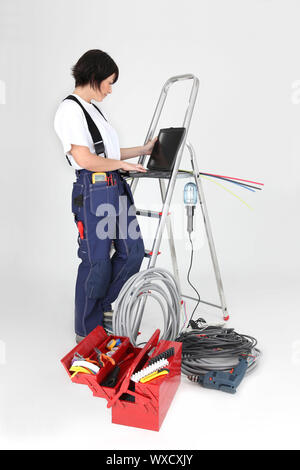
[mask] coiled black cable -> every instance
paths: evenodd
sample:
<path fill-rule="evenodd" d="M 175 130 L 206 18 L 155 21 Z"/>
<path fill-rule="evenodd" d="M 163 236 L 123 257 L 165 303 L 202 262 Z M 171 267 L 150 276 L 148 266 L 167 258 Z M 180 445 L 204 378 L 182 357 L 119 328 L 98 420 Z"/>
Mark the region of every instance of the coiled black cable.
<path fill-rule="evenodd" d="M 182 343 L 182 373 L 188 376 L 197 376 L 202 375 L 209 371 L 228 371 L 237 365 L 241 356 L 245 356 L 248 361 L 248 371 L 255 367 L 260 351 L 256 348 L 257 344 L 257 340 L 251 336 L 237 333 L 233 328 L 225 328 L 221 326 L 212 326 L 201 323 L 199 327 L 196 322 L 192 322 L 195 329 L 183 333 L 175 340 Z"/>

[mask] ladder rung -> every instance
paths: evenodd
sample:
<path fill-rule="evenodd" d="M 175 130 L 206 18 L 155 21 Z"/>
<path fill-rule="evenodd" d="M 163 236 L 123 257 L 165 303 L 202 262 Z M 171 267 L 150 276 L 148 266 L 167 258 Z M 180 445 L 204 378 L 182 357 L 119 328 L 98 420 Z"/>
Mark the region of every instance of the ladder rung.
<path fill-rule="evenodd" d="M 203 303 L 207 305 L 221 309 L 222 309 L 222 306 L 200 299 L 200 302 L 198 298 L 193 297 L 183 294 L 181 294 L 181 297 L 187 298 L 193 300 L 197 301 L 198 302 Z"/>
<path fill-rule="evenodd" d="M 153 254 L 153 252 L 149 250 L 146 250 L 145 248 L 145 257 L 150 258 Z M 162 253 L 160 252 L 159 250 L 158 255 Z"/>
<path fill-rule="evenodd" d="M 162 212 L 148 210 L 142 209 L 137 209 L 136 212 L 137 215 L 148 217 L 157 218 L 161 218 L 162 214 Z M 170 213 L 169 211 L 167 215 L 170 215 Z"/>
<path fill-rule="evenodd" d="M 141 209 L 137 209 L 136 212 L 137 215 L 143 216 L 147 217 L 160 218 L 162 213 L 160 212 L 148 210 Z"/>

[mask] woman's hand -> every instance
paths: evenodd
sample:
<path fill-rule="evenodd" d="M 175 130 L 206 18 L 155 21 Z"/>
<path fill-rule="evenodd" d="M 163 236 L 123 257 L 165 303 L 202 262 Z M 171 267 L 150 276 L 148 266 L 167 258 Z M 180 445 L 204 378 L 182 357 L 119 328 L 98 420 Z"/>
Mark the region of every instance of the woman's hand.
<path fill-rule="evenodd" d="M 134 171 L 147 172 L 147 169 L 146 169 L 140 164 L 129 163 L 124 161 L 122 164 L 121 169 L 127 171 Z"/>
<path fill-rule="evenodd" d="M 158 137 L 155 137 L 146 144 L 143 147 L 143 155 L 150 155 L 154 146 L 155 142 L 157 141 Z"/>

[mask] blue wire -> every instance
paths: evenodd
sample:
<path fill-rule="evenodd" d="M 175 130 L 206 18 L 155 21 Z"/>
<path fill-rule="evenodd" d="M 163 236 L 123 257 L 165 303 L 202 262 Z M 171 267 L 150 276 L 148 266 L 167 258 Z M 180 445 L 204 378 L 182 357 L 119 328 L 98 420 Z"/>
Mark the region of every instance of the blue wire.
<path fill-rule="evenodd" d="M 250 190 L 248 191 L 256 192 L 254 189 L 250 188 L 249 187 L 244 185 L 244 184 L 230 180 L 226 180 L 229 181 L 230 181 L 230 182 L 238 185 L 245 189 Z"/>
<path fill-rule="evenodd" d="M 250 188 L 247 186 L 241 183 L 228 179 L 221 177 L 209 175 L 209 176 L 214 178 L 221 179 L 224 181 L 227 181 L 237 185 L 243 188 L 253 192 L 257 192 L 254 189 Z"/>

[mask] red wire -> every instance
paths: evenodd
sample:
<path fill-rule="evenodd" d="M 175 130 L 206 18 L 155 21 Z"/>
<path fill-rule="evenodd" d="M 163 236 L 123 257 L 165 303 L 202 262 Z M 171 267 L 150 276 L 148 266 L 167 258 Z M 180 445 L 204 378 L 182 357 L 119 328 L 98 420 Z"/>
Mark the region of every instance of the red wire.
<path fill-rule="evenodd" d="M 208 175 L 212 176 L 216 176 L 224 178 L 229 178 L 233 180 L 242 181 L 256 184 L 261 185 L 262 185 L 263 187 L 264 183 L 255 182 L 255 181 L 248 180 L 237 178 L 221 175 L 213 174 L 205 173 Z"/>

